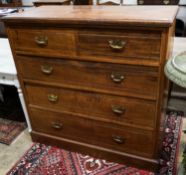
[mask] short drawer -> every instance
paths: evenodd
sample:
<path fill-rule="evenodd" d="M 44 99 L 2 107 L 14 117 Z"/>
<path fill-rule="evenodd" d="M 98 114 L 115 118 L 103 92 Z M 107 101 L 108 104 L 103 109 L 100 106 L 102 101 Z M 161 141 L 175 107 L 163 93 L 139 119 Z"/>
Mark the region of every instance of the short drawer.
<path fill-rule="evenodd" d="M 87 119 L 80 118 L 69 115 L 65 115 L 57 113 L 47 111 L 39 110 L 31 108 L 31 122 L 33 130 L 38 132 L 51 134 L 52 135 L 70 139 L 103 147 L 115 150 L 128 152 L 129 153 L 133 153 L 137 155 L 142 155 L 148 157 L 152 157 L 154 145 L 153 132 L 140 130 L 136 130 L 132 128 L 127 128 L 122 127 L 122 128 L 115 127 L 115 125 L 109 125 L 105 123 Z"/>
<path fill-rule="evenodd" d="M 120 33 L 115 32 L 111 33 L 105 33 L 101 34 L 101 32 L 97 33 L 85 32 L 80 32 L 78 36 L 78 55 L 83 56 L 100 57 L 113 60 L 124 60 L 128 58 L 135 60 L 136 59 L 145 60 L 143 59 L 151 60 L 155 60 L 159 61 L 160 55 L 160 48 L 161 40 L 160 33 L 153 33 L 141 31 L 141 32 L 137 31 L 132 32 L 128 31 L 124 31 Z"/>
<path fill-rule="evenodd" d="M 149 128 L 153 129 L 155 127 L 155 123 L 156 103 L 153 101 L 149 101 L 132 98 L 121 97 L 88 92 L 84 91 L 64 89 L 60 88 L 55 88 L 43 86 L 33 85 L 26 85 L 26 91 L 28 98 L 30 106 L 34 106 L 43 107 L 46 109 L 52 109 L 58 111 L 69 113 L 73 113 L 73 114 L 88 118 L 92 118 L 96 120 L 100 120 L 105 121 L 112 123 L 113 122 L 120 125 L 130 125 L 143 128 Z"/>
<path fill-rule="evenodd" d="M 64 56 L 74 56 L 76 48 L 75 47 L 75 35 L 73 31 L 67 30 L 69 31 L 65 30 L 35 29 L 28 29 L 30 30 L 24 29 L 18 29 L 13 31 L 13 36 L 15 48 L 16 53 L 20 54 L 24 54 L 39 55 L 55 57 L 56 55 L 57 57 Z"/>
<path fill-rule="evenodd" d="M 48 59 L 36 58 L 38 59 L 33 59 L 26 57 L 19 57 L 18 61 L 19 71 L 24 79 L 44 81 L 50 83 L 56 83 L 65 86 L 73 86 L 76 88 L 84 89 L 88 89 L 92 91 L 105 92 L 112 94 L 124 95 L 126 96 L 141 97 L 147 99 L 157 99 L 158 70 L 157 68 L 132 66 L 126 65 L 122 65 L 103 63 L 96 63 L 79 61 L 72 61 Z"/>

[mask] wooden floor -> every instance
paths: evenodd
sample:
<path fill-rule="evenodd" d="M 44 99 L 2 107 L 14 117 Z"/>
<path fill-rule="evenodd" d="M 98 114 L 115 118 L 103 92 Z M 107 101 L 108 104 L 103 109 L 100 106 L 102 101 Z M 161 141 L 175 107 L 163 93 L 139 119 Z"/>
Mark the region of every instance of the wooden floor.
<path fill-rule="evenodd" d="M 9 146 L 0 143 L 0 175 L 5 175 L 19 159 L 23 156 L 26 151 L 27 150 L 31 147 L 32 143 L 31 138 L 28 132 L 28 130 L 26 130 L 20 134 L 13 143 Z"/>

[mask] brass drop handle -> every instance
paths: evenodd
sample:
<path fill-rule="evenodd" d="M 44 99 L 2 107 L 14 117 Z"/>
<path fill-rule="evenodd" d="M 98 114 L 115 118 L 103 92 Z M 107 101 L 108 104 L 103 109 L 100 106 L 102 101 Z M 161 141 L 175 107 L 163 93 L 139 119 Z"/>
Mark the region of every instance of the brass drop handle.
<path fill-rule="evenodd" d="M 163 2 L 166 6 L 167 5 L 170 3 L 170 0 L 163 0 Z"/>
<path fill-rule="evenodd" d="M 118 50 L 118 51 L 123 49 L 126 44 L 126 41 L 118 40 L 109 40 L 109 46 L 114 50 Z"/>
<path fill-rule="evenodd" d="M 125 143 L 125 140 L 127 139 L 125 139 L 120 136 L 112 136 L 113 141 L 114 141 L 119 144 L 121 144 Z"/>
<path fill-rule="evenodd" d="M 52 128 L 59 130 L 62 129 L 63 125 L 60 123 L 56 122 L 52 122 L 51 124 Z"/>
<path fill-rule="evenodd" d="M 45 74 L 50 75 L 53 71 L 53 67 L 48 65 L 41 65 L 41 71 Z"/>
<path fill-rule="evenodd" d="M 58 96 L 53 94 L 49 94 L 48 96 L 48 100 L 51 102 L 57 102 L 58 100 Z"/>
<path fill-rule="evenodd" d="M 144 3 L 144 0 L 140 0 L 137 2 L 141 5 L 145 4 Z"/>
<path fill-rule="evenodd" d="M 114 105 L 111 107 L 113 112 L 114 113 L 118 115 L 121 115 L 125 113 L 125 108 L 121 106 Z"/>
<path fill-rule="evenodd" d="M 110 76 L 113 81 L 113 82 L 117 83 L 121 83 L 124 79 L 125 78 L 124 75 L 123 75 L 119 73 L 112 73 L 111 76 Z"/>
<path fill-rule="evenodd" d="M 44 46 L 48 45 L 48 37 L 46 36 L 36 36 L 35 38 L 35 42 L 40 46 Z"/>

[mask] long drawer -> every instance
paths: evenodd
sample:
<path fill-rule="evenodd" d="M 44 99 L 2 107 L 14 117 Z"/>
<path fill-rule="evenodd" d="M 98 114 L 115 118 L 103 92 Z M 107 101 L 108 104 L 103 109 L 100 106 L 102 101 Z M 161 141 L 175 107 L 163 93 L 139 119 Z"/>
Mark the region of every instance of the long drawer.
<path fill-rule="evenodd" d="M 179 0 L 138 0 L 138 5 L 178 5 L 179 4 Z"/>
<path fill-rule="evenodd" d="M 149 101 L 131 98 L 122 97 L 107 95 L 76 90 L 72 90 L 61 88 L 55 88 L 43 86 L 33 85 L 29 85 L 25 85 L 26 91 L 28 98 L 29 104 L 32 106 L 36 106 L 43 107 L 47 109 L 52 109 L 57 111 L 68 112 L 85 117 L 89 118 L 93 118 L 97 120 L 104 120 L 111 123 L 116 123 L 126 125 L 126 124 L 130 125 L 134 125 L 145 128 L 146 127 L 153 129 L 155 127 L 155 123 L 156 103 L 153 101 Z"/>
<path fill-rule="evenodd" d="M 42 55 L 47 56 L 52 55 L 53 57 L 58 56 L 56 57 L 65 56 L 74 56 L 76 53 L 75 35 L 74 31 L 67 30 L 61 29 L 62 30 L 34 29 L 16 29 L 11 33 L 13 33 L 14 43 L 16 53 L 26 54 L 37 55 Z"/>
<path fill-rule="evenodd" d="M 87 89 L 100 92 L 106 92 L 111 94 L 115 94 L 129 96 L 145 98 L 150 99 L 157 99 L 158 70 L 157 68 L 132 66 L 126 65 L 122 65 L 103 63 L 96 63 L 79 61 L 56 60 L 52 59 L 48 59 L 23 57 L 19 57 L 18 62 L 19 69 L 21 74 L 24 79 L 37 80 L 50 83 L 56 83 L 65 86 L 75 86 L 75 88 L 79 87 L 81 89 Z"/>
<path fill-rule="evenodd" d="M 52 135 L 70 139 L 95 145 L 103 147 L 120 151 L 124 151 L 129 153 L 133 153 L 137 155 L 142 155 L 148 157 L 152 157 L 153 150 L 154 146 L 153 132 L 146 131 L 140 130 L 136 130 L 132 128 L 123 128 L 125 127 L 119 128 L 113 125 L 109 125 L 105 123 L 93 121 L 94 120 L 84 119 L 80 118 L 69 115 L 65 115 L 57 113 L 46 111 L 38 110 L 31 107 L 31 119 L 33 130 L 38 132 L 47 133 Z"/>
<path fill-rule="evenodd" d="M 160 58 L 160 48 L 161 38 L 160 33 L 156 32 L 134 31 L 130 31 L 114 32 L 110 33 L 104 32 L 101 33 L 101 31 L 97 32 L 79 32 L 78 39 L 78 55 L 81 56 L 86 56 L 97 57 L 106 58 L 104 57 L 110 58 L 113 60 L 123 60 L 127 58 L 134 59 L 140 59 L 142 62 L 144 59 L 155 60 L 159 60 Z"/>

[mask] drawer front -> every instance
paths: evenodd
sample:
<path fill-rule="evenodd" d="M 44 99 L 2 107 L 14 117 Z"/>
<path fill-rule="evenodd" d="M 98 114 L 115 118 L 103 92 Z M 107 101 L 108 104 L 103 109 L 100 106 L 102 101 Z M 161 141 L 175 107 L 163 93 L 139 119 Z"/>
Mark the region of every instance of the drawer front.
<path fill-rule="evenodd" d="M 120 151 L 124 151 L 130 153 L 134 153 L 137 155 L 144 155 L 151 158 L 154 144 L 153 133 L 151 132 L 146 132 L 142 130 L 135 130 L 132 128 L 118 128 L 113 125 L 109 125 L 105 123 L 87 119 L 80 118 L 69 115 L 64 115 L 62 114 L 34 109 L 32 107 L 31 112 L 31 120 L 32 126 L 34 131 L 46 133 L 57 136 L 87 143 L 95 145 Z"/>
<path fill-rule="evenodd" d="M 92 90 L 103 91 L 108 93 L 128 96 L 139 97 L 150 99 L 157 99 L 157 84 L 158 69 L 156 68 L 131 66 L 101 63 L 97 63 L 83 62 L 72 61 L 58 60 L 54 61 L 50 59 L 33 59 L 20 57 L 18 60 L 19 69 L 21 73 L 23 78 L 28 79 L 43 81 L 53 83 L 60 83 L 60 85 L 73 86 L 81 88 L 86 88 Z"/>
<path fill-rule="evenodd" d="M 59 30 L 43 30 L 45 29 L 37 30 L 29 30 L 19 29 L 13 31 L 13 35 L 16 53 L 25 54 L 37 55 L 50 56 L 52 57 L 57 56 L 74 56 L 76 48 L 75 47 L 75 35 L 73 31 Z"/>
<path fill-rule="evenodd" d="M 159 33 L 153 33 L 137 32 L 139 31 L 133 32 L 125 32 L 125 31 L 122 33 L 114 33 L 105 34 L 107 33 L 102 34 L 98 33 L 79 33 L 78 38 L 78 54 L 81 56 L 102 57 L 110 58 L 112 59 L 123 60 L 127 58 L 134 59 L 141 59 L 158 60 L 160 57 L 160 48 L 161 38 Z"/>
<path fill-rule="evenodd" d="M 180 0 L 138 0 L 138 4 L 141 5 L 178 5 L 179 1 Z"/>
<path fill-rule="evenodd" d="M 54 1 L 54 2 L 50 0 L 49 1 L 47 0 L 43 0 L 45 1 L 42 0 L 40 1 L 36 1 L 32 2 L 35 4 L 33 5 L 37 7 L 41 6 L 46 5 L 44 6 L 49 5 L 70 5 L 71 3 L 71 1 L 70 0 L 58 1 Z"/>
<path fill-rule="evenodd" d="M 134 126 L 143 127 L 154 128 L 155 124 L 155 102 L 130 98 L 120 97 L 95 93 L 79 91 L 80 90 L 73 90 L 58 88 L 51 88 L 43 86 L 30 85 L 26 85 L 26 90 L 29 100 L 30 105 L 45 107 L 47 109 L 53 109 L 59 111 L 70 113 L 77 115 L 83 116 L 87 118 L 93 118 L 97 120 L 103 120 L 111 123 L 113 122 L 122 125 L 126 125 L 126 124 Z"/>

